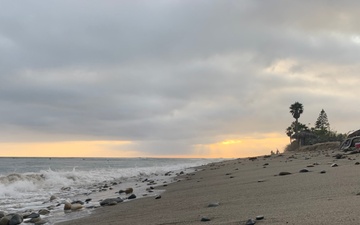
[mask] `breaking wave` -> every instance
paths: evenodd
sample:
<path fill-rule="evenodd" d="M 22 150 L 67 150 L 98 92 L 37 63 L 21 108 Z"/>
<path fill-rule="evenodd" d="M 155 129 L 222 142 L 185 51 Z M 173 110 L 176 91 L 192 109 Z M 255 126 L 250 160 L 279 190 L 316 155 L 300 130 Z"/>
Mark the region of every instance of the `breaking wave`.
<path fill-rule="evenodd" d="M 25 210 L 31 208 L 41 207 L 43 203 L 49 200 L 50 196 L 55 195 L 61 198 L 70 198 L 77 195 L 90 193 L 95 186 L 107 182 L 115 182 L 119 183 L 136 182 L 148 177 L 165 177 L 164 174 L 170 171 L 177 171 L 192 167 L 201 165 L 215 161 L 204 159 L 176 161 L 172 159 L 165 159 L 153 161 L 141 158 L 132 160 L 130 165 L 128 161 L 117 161 L 111 162 L 99 161 L 95 161 L 89 164 L 79 160 L 75 162 L 77 166 L 67 167 L 61 166 L 63 162 L 59 161 L 58 168 L 56 162 L 52 164 L 55 169 L 49 167 L 46 169 L 41 169 L 36 172 L 14 172 L 0 176 L 0 209 L 8 211 L 14 211 Z"/>

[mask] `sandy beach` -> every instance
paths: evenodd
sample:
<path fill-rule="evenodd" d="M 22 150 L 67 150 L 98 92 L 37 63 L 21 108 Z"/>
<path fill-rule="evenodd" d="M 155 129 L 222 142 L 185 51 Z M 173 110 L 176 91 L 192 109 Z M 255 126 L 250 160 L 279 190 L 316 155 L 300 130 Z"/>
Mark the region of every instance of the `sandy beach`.
<path fill-rule="evenodd" d="M 199 168 L 197 172 L 182 176 L 181 181 L 164 186 L 159 186 L 155 189 L 164 189 L 160 199 L 151 197 L 129 201 L 113 206 L 101 207 L 88 216 L 78 219 L 59 223 L 56 225 L 81 225 L 104 224 L 108 225 L 131 224 L 157 225 L 172 224 L 180 225 L 191 224 L 245 224 L 251 218 L 255 220 L 256 216 L 264 215 L 263 220 L 257 220 L 255 224 L 264 224 L 268 225 L 277 224 L 358 224 L 360 220 L 360 196 L 356 194 L 360 193 L 360 166 L 355 163 L 360 161 L 359 154 L 345 156 L 339 160 L 333 156 L 341 152 L 330 150 L 326 151 L 289 153 L 268 157 L 260 156 L 252 160 L 248 158 L 231 160 L 218 163 L 213 163 Z M 212 203 L 218 203 L 217 207 L 208 207 Z M 281 177 L 280 172 L 292 173 Z M 305 168 L 310 172 L 299 172 Z M 210 221 L 200 221 L 205 217 Z M 335 162 L 338 166 L 332 167 Z"/>

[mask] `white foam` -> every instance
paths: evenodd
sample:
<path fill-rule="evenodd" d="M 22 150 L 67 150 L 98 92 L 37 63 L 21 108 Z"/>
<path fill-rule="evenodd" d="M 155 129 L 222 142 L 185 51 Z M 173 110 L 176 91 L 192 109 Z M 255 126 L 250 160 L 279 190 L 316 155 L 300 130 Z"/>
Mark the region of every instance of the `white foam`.
<path fill-rule="evenodd" d="M 170 177 L 163 175 L 170 171 L 181 171 L 187 168 L 205 164 L 216 160 L 185 160 L 179 163 L 164 159 L 157 161 L 157 165 L 152 162 L 153 164 L 140 159 L 136 162 L 139 166 L 125 168 L 115 167 L 116 165 L 100 167 L 102 164 L 98 163 L 96 168 L 74 167 L 71 169 L 53 170 L 50 168 L 33 173 L 17 173 L 0 176 L 0 210 L 11 212 L 23 211 L 29 209 L 37 209 L 45 207 L 50 204 L 42 204 L 49 201 L 51 195 L 55 195 L 61 199 L 71 199 L 77 196 L 82 196 L 91 193 L 92 189 L 96 189 L 101 184 L 115 182 L 120 183 L 117 188 L 120 188 L 111 192 L 105 192 L 97 195 L 103 197 L 108 194 L 112 194 L 122 188 L 133 187 L 141 192 L 145 192 L 146 184 L 142 184 L 142 180 L 149 178 L 155 179 L 159 184 L 165 182 L 170 182 Z M 146 167 L 141 167 L 142 163 L 146 163 L 151 164 Z"/>

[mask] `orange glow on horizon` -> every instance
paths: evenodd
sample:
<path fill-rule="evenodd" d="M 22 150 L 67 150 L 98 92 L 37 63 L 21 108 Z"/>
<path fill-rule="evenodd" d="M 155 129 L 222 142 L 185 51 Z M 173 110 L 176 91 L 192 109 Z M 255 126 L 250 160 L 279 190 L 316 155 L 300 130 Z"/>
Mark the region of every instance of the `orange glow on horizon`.
<path fill-rule="evenodd" d="M 61 142 L 39 143 L 0 143 L 0 147 L 1 151 L 0 156 L 5 157 L 136 157 L 139 153 L 134 150 L 119 150 L 116 148 L 127 147 L 133 143 L 129 141 L 72 141 L 70 142 Z"/>
<path fill-rule="evenodd" d="M 240 140 L 229 140 L 221 142 L 221 144 L 227 145 L 231 144 L 242 143 L 242 141 Z"/>
<path fill-rule="evenodd" d="M 216 143 L 205 145 L 196 145 L 196 152 L 201 154 L 207 152 L 209 158 L 238 158 L 263 155 L 270 154 L 271 150 L 272 151 L 276 152 L 277 150 L 282 151 L 287 143 L 290 142 L 288 138 L 282 134 L 275 133 L 271 133 L 259 138 L 257 137 L 247 137 L 240 140 L 228 140 Z"/>
<path fill-rule="evenodd" d="M 237 158 L 270 154 L 270 150 L 276 152 L 276 150 L 282 151 L 285 146 L 289 141 L 287 137 L 282 134 L 275 133 L 271 133 L 260 136 L 255 134 L 254 137 L 244 137 L 240 139 L 228 139 L 215 143 L 194 145 L 191 152 L 187 154 L 176 154 L 160 155 L 155 153 L 151 154 L 136 150 L 136 143 L 129 141 L 80 141 L 58 142 L 34 143 L 0 143 L 0 157 L 105 157 L 109 158 L 114 157 L 145 157 L 168 158 Z"/>

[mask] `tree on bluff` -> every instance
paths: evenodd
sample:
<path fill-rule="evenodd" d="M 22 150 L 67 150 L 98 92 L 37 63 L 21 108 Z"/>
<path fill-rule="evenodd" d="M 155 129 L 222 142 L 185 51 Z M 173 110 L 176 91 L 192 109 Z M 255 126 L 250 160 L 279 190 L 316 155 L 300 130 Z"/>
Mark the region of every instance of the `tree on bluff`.
<path fill-rule="evenodd" d="M 293 103 L 290 107 L 290 112 L 295 120 L 295 130 L 294 130 L 296 134 L 298 131 L 298 119 L 299 119 L 301 114 L 303 113 L 304 109 L 302 104 L 298 102 Z"/>
<path fill-rule="evenodd" d="M 326 112 L 322 109 L 315 123 L 315 130 L 328 131 L 330 130 L 330 126 Z"/>
<path fill-rule="evenodd" d="M 333 141 L 342 141 L 345 137 L 347 135 L 343 134 L 339 134 L 335 131 L 330 130 L 330 124 L 326 113 L 324 109 L 322 109 L 315 123 L 315 127 L 313 129 L 312 127 L 313 133 L 318 137 L 314 140 L 314 143 L 319 143 Z"/>
<path fill-rule="evenodd" d="M 310 130 L 306 125 L 299 122 L 298 121 L 297 125 L 295 120 L 286 130 L 285 132 L 290 139 L 290 143 L 292 139 L 292 136 L 296 133 L 295 130 L 297 130 L 299 132 L 307 131 L 310 132 Z"/>
<path fill-rule="evenodd" d="M 290 144 L 285 148 L 288 150 L 294 150 L 298 149 L 299 145 L 310 145 L 318 143 L 337 141 L 342 141 L 346 136 L 346 134 L 337 133 L 337 132 L 330 129 L 330 124 L 326 113 L 324 109 L 322 109 L 315 123 L 315 126 L 309 129 L 305 124 L 298 122 L 299 117 L 303 112 L 303 106 L 300 102 L 296 102 L 290 106 L 290 112 L 296 120 L 285 130 L 286 135 L 290 138 Z"/>

